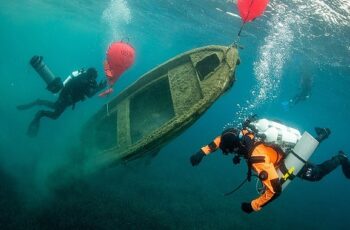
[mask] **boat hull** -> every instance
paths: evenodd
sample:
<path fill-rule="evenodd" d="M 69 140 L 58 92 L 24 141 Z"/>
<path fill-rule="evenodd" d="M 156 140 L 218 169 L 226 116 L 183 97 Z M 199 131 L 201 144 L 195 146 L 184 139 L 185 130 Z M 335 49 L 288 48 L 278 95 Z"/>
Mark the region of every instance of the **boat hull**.
<path fill-rule="evenodd" d="M 92 158 L 94 163 L 106 165 L 128 160 L 147 155 L 157 150 L 170 140 L 178 135 L 192 124 L 227 90 L 232 86 L 235 80 L 235 70 L 239 60 L 238 52 L 236 47 L 217 46 L 213 45 L 191 50 L 175 57 L 156 67 L 140 77 L 137 81 L 100 109 L 84 126 L 81 137 L 82 147 Z"/>

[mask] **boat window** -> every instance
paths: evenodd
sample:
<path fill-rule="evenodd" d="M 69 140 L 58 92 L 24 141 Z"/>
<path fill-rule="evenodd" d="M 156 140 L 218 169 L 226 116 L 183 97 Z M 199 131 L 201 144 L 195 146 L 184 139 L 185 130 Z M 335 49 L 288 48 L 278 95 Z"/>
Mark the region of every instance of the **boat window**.
<path fill-rule="evenodd" d="M 117 144 L 117 112 L 112 113 L 103 119 L 96 127 L 97 127 L 95 135 L 96 147 L 102 150 L 108 149 L 116 146 Z"/>
<path fill-rule="evenodd" d="M 134 96 L 130 102 L 130 121 L 131 139 L 133 143 L 145 137 L 153 132 L 161 126 L 172 118 L 173 118 L 175 114 L 170 89 L 168 77 L 165 76 L 160 79 L 152 83 Z"/>
<path fill-rule="evenodd" d="M 196 64 L 195 68 L 196 68 L 198 75 L 201 81 L 207 78 L 210 73 L 213 72 L 219 66 L 220 62 L 220 61 L 217 55 L 216 54 L 212 54 L 208 56 L 207 56 Z"/>

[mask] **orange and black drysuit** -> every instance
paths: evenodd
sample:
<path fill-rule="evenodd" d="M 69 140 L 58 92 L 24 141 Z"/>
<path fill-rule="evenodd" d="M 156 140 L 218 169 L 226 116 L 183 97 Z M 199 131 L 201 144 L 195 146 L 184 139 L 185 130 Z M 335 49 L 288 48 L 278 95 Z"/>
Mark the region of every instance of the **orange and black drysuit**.
<path fill-rule="evenodd" d="M 203 147 L 196 153 L 191 156 L 190 161 L 193 167 L 200 163 L 204 156 L 208 155 L 220 148 L 224 154 L 232 153 L 236 154 L 233 160 L 234 164 L 239 163 L 240 156 L 246 159 L 248 166 L 248 182 L 250 179 L 252 169 L 258 174 L 259 178 L 265 186 L 265 190 L 263 194 L 249 203 L 243 202 L 241 205 L 242 210 L 247 213 L 258 211 L 264 206 L 279 196 L 282 190 L 281 182 L 276 171 L 279 167 L 282 173 L 285 169 L 284 163 L 285 153 L 277 146 L 258 141 L 254 134 L 245 129 L 241 130 L 231 128 L 224 131 L 221 135 L 217 137 L 209 144 Z M 339 151 L 337 155 L 326 161 L 320 164 L 313 164 L 308 161 L 296 176 L 308 181 L 319 181 L 328 174 L 341 165 L 344 174 L 346 178 L 350 179 L 350 161 L 344 152 Z M 318 135 L 316 139 L 320 142 L 326 138 L 330 132 L 328 129 L 322 129 L 328 132 L 326 136 L 321 132 L 316 131 Z"/>
<path fill-rule="evenodd" d="M 251 206 L 254 211 L 258 211 L 264 206 L 279 196 L 282 190 L 278 175 L 276 170 L 282 161 L 284 154 L 277 146 L 273 146 L 266 144 L 262 142 L 258 142 L 254 140 L 254 134 L 249 132 L 246 130 L 241 130 L 240 133 L 242 137 L 240 138 L 241 140 L 242 146 L 240 150 L 238 150 L 238 154 L 242 156 L 246 159 L 248 166 L 248 176 L 251 169 L 255 171 L 265 186 L 265 192 L 257 198 L 251 201 Z M 201 148 L 201 152 L 207 155 L 215 151 L 220 147 L 221 141 L 222 136 L 218 136 L 209 144 Z"/>

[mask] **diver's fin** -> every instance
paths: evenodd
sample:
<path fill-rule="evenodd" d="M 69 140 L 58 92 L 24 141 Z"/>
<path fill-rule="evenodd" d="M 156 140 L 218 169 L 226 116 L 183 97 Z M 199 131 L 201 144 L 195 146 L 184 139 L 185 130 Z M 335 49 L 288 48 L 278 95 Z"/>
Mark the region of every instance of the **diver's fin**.
<path fill-rule="evenodd" d="M 342 170 L 346 178 L 350 179 L 350 162 L 348 161 L 342 164 Z"/>
<path fill-rule="evenodd" d="M 350 162 L 348 157 L 346 153 L 345 153 L 341 150 L 339 150 L 338 155 L 337 154 L 340 164 L 341 164 L 343 173 L 346 178 L 350 179 Z"/>
<path fill-rule="evenodd" d="M 350 179 L 350 163 L 348 159 L 342 163 L 342 170 L 346 178 Z"/>
<path fill-rule="evenodd" d="M 37 105 L 41 105 L 42 104 L 41 100 L 38 99 L 34 101 L 26 104 L 16 106 L 17 109 L 20 110 L 26 110 L 31 108 Z"/>
<path fill-rule="evenodd" d="M 315 127 L 315 131 L 317 135 L 316 140 L 320 142 L 328 138 L 328 137 L 331 133 L 331 130 L 329 128 L 325 128 Z"/>
<path fill-rule="evenodd" d="M 33 103 L 28 103 L 30 104 L 25 104 L 16 106 L 17 109 L 20 110 L 26 110 L 31 108 L 32 106 L 33 108 Z"/>
<path fill-rule="evenodd" d="M 34 119 L 30 124 L 27 131 L 27 135 L 30 137 L 36 137 L 39 129 L 40 124 L 40 120 L 36 119 Z"/>

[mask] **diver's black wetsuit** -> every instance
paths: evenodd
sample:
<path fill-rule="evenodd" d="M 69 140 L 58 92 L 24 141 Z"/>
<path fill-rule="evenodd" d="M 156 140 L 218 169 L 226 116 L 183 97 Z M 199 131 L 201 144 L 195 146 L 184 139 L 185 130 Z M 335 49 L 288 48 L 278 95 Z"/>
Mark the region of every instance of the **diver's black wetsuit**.
<path fill-rule="evenodd" d="M 310 181 L 318 181 L 331 172 L 340 165 L 342 165 L 343 170 L 344 174 L 347 178 L 350 178 L 349 172 L 349 165 L 350 165 L 349 161 L 345 155 L 339 154 L 320 164 L 315 165 L 317 164 L 308 163 L 304 166 L 298 174 L 297 176 L 300 178 Z"/>
<path fill-rule="evenodd" d="M 300 89 L 298 93 L 289 101 L 294 104 L 294 105 L 309 98 L 310 97 L 313 83 L 313 79 L 312 75 L 306 75 L 302 76 L 300 84 Z"/>
<path fill-rule="evenodd" d="M 39 99 L 31 103 L 22 105 L 16 107 L 21 110 L 28 109 L 34 106 L 45 106 L 53 109 L 53 111 L 45 110 L 39 110 L 30 124 L 28 130 L 28 136 L 36 136 L 39 126 L 41 117 L 47 117 L 51 119 L 56 119 L 64 112 L 66 108 L 70 106 L 74 107 L 77 102 L 85 100 L 86 97 L 91 97 L 97 93 L 100 90 L 105 87 L 105 83 L 100 82 L 98 85 L 96 81 L 97 73 L 91 75 L 86 71 L 77 76 L 70 79 L 65 85 L 60 92 L 59 97 L 56 102 L 53 102 Z"/>
<path fill-rule="evenodd" d="M 57 101 L 53 103 L 49 101 L 43 100 L 37 100 L 35 105 L 43 105 L 53 109 L 55 111 L 39 110 L 34 118 L 39 119 L 44 116 L 48 117 L 52 119 L 57 119 L 64 111 L 67 107 L 72 106 L 74 107 L 77 102 L 85 100 L 85 97 L 92 97 L 98 90 L 98 86 L 96 80 L 89 78 L 84 75 L 87 73 L 82 73 L 82 74 L 69 80 L 60 93 Z"/>

